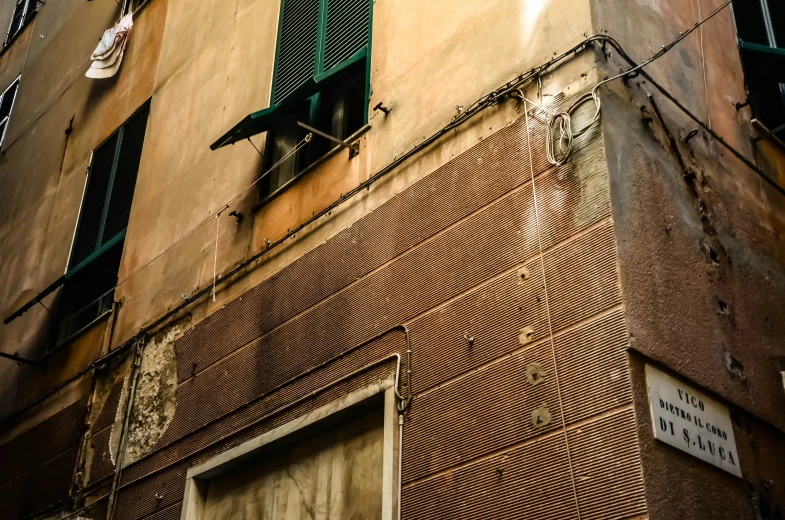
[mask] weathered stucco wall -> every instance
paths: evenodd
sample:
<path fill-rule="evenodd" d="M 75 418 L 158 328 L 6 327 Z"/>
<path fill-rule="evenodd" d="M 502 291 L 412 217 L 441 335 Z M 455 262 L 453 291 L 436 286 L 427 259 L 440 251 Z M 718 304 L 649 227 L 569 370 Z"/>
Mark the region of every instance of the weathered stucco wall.
<path fill-rule="evenodd" d="M 603 96 L 603 129 L 606 138 L 613 211 L 630 344 L 635 353 L 633 367 L 644 473 L 651 518 L 780 518 L 785 505 L 782 483 L 781 447 L 785 441 L 785 395 L 780 374 L 785 356 L 785 199 L 702 130 L 689 144 L 681 138 L 697 126 L 641 77 L 616 85 Z M 771 144 L 753 145 L 749 108 L 738 110 L 732 105 L 746 99 L 730 10 L 726 9 L 646 70 L 701 119 L 748 158 L 756 160 L 782 185 L 784 170 L 775 170 L 784 153 Z M 729 403 L 735 418 L 735 431 L 745 478 L 739 480 L 653 440 L 642 368 L 644 356 L 653 359 Z M 641 61 L 724 2 L 716 0 L 664 1 L 644 3 L 598 0 L 591 5 L 596 27 L 616 38 L 632 58 Z M 623 68 L 620 59 L 606 64 L 609 76 Z M 664 125 L 658 118 L 647 93 L 663 114 Z M 675 137 L 675 151 L 669 142 L 667 132 Z"/>

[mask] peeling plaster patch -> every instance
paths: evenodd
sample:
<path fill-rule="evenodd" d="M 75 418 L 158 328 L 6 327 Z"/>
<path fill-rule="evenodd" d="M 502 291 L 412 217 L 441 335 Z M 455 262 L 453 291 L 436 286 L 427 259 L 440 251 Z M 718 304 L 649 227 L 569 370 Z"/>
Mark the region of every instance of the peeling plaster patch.
<path fill-rule="evenodd" d="M 174 344 L 175 339 L 186 329 L 190 322 L 190 316 L 161 330 L 151 338 L 144 348 L 130 422 L 124 458 L 124 465 L 130 464 L 148 453 L 164 433 L 173 419 L 176 405 L 177 367 Z M 122 422 L 121 417 L 113 432 L 113 439 L 116 432 L 118 436 Z"/>

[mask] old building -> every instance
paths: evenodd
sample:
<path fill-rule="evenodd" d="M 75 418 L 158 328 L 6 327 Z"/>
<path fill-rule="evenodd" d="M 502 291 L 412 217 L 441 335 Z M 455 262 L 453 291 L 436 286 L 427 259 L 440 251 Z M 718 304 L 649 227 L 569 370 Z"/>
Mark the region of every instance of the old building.
<path fill-rule="evenodd" d="M 0 26 L 9 28 L 0 57 L 0 483 L 1 519 L 378 519 L 478 518 L 782 519 L 785 505 L 785 11 L 776 0 L 427 0 L 5 0 L 0 7 Z"/>

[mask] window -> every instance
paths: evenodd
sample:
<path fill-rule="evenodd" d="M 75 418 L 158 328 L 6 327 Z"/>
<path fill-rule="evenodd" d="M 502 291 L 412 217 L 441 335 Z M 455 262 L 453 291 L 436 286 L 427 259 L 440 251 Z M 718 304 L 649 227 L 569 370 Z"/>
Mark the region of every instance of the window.
<path fill-rule="evenodd" d="M 16 77 L 18 78 L 5 90 L 0 98 L 0 149 L 2 148 L 14 103 L 20 81 L 20 77 Z"/>
<path fill-rule="evenodd" d="M 746 85 L 753 116 L 779 137 L 785 138 L 785 3 L 781 0 L 735 0 L 733 4 L 733 10 Z"/>
<path fill-rule="evenodd" d="M 10 25 L 4 45 L 8 45 L 23 28 L 36 12 L 38 7 L 38 0 L 16 0 L 15 6 Z"/>
<path fill-rule="evenodd" d="M 145 104 L 123 125 L 93 152 L 91 163 L 69 262 L 60 311 L 63 317 L 58 328 L 57 345 L 61 344 L 111 310 L 113 299 L 113 288 L 116 284 L 126 230 L 130 214 L 149 110 L 149 105 Z"/>
<path fill-rule="evenodd" d="M 228 519 L 307 520 L 318 518 L 325 520 L 340 520 L 349 519 L 378 520 L 395 517 L 400 473 L 396 461 L 398 449 L 396 435 L 390 435 L 398 421 L 395 392 L 391 378 L 383 383 L 384 389 L 374 385 L 357 390 L 233 448 L 190 468 L 187 472 L 181 518 L 208 520 Z"/>
<path fill-rule="evenodd" d="M 290 151 L 308 132 L 296 124 L 304 123 L 342 140 L 359 130 L 367 121 L 369 90 L 369 60 L 371 13 L 371 0 L 282 0 L 273 84 L 271 106 L 288 105 L 288 109 L 268 133 L 265 158 L 265 170 L 269 169 Z M 335 144 L 316 135 L 309 145 L 277 167 L 262 184 L 262 198 L 274 192 L 331 149 Z"/>

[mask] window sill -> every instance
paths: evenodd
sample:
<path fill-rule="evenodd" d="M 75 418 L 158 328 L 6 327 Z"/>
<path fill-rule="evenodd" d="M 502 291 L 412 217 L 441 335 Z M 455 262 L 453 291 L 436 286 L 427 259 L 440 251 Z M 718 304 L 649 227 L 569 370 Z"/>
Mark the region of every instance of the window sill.
<path fill-rule="evenodd" d="M 110 308 L 89 323 L 55 346 L 45 354 L 41 359 L 42 362 L 60 350 L 67 345 L 71 343 L 101 322 L 105 321 L 114 311 Z"/>
<path fill-rule="evenodd" d="M 310 173 L 318 168 L 335 155 L 346 150 L 342 147 L 337 145 L 322 156 L 309 166 L 298 173 L 288 181 L 271 193 L 265 196 L 251 208 L 255 212 L 268 203 L 269 201 L 278 196 L 305 175 Z M 344 141 L 350 143 L 357 140 L 372 128 L 370 124 L 365 125 L 345 139 Z"/>
<path fill-rule="evenodd" d="M 753 144 L 757 145 L 761 142 L 766 141 L 776 144 L 781 150 L 785 151 L 785 142 L 775 134 L 763 123 L 757 119 L 752 119 L 751 121 L 752 125 L 755 130 L 757 135 L 752 136 Z"/>

